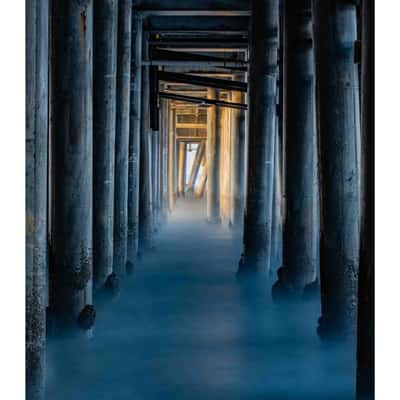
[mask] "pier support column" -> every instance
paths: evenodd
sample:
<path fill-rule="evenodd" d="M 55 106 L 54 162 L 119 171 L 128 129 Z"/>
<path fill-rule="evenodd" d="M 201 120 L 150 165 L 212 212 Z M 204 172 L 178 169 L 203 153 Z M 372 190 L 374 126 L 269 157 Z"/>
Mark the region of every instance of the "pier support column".
<path fill-rule="evenodd" d="M 353 1 L 337 1 L 313 0 L 314 21 L 316 30 L 314 36 L 316 42 L 317 92 L 319 115 L 319 144 L 321 168 L 322 217 L 321 246 L 321 303 L 322 315 L 319 321 L 318 333 L 322 339 L 339 338 L 354 334 L 356 318 L 356 279 L 358 271 L 359 249 L 359 172 L 357 158 L 357 117 L 356 106 L 357 102 L 354 88 L 356 80 L 354 62 L 354 45 L 356 38 L 356 9 Z"/>
<path fill-rule="evenodd" d="M 26 3 L 26 317 L 26 400 L 44 400 L 45 394 L 45 347 L 46 323 L 45 306 L 47 247 L 47 204 L 48 162 L 48 85 L 49 5 L 48 0 L 33 0 Z"/>
<path fill-rule="evenodd" d="M 276 272 L 278 267 L 281 266 L 282 260 L 282 194 L 281 181 L 282 177 L 281 168 L 281 150 L 279 134 L 279 123 L 277 123 L 277 132 L 275 140 L 274 161 L 274 178 L 273 197 L 272 216 L 273 220 L 271 234 L 272 239 L 270 260 L 270 277 Z"/>
<path fill-rule="evenodd" d="M 210 106 L 207 110 L 207 142 L 206 146 L 207 168 L 207 220 L 211 223 L 221 223 L 220 212 L 220 163 L 221 141 L 221 133 L 219 129 L 220 125 L 218 121 L 220 117 L 220 111 L 217 106 Z M 208 88 L 208 99 L 217 99 L 217 93 L 216 89 Z"/>
<path fill-rule="evenodd" d="M 117 60 L 117 90 L 116 123 L 115 158 L 115 186 L 114 209 L 114 272 L 121 277 L 126 274 L 127 252 L 128 220 L 128 171 L 129 149 L 130 78 L 131 64 L 131 43 L 132 21 L 132 0 L 119 0 L 118 9 L 118 37 Z"/>
<path fill-rule="evenodd" d="M 140 186 L 139 209 L 139 250 L 145 250 L 152 247 L 152 207 L 151 172 L 151 161 L 150 157 L 151 145 L 151 136 L 149 116 L 149 66 L 144 66 L 142 72 L 142 87 L 141 122 L 140 156 Z M 146 40 L 143 45 L 147 46 Z"/>
<path fill-rule="evenodd" d="M 236 228 L 241 226 L 243 224 L 244 206 L 244 187 L 245 177 L 244 173 L 245 167 L 245 134 L 246 130 L 245 121 L 245 110 L 231 110 L 232 115 L 231 142 L 231 218 L 230 218 L 232 227 Z M 232 102 L 237 103 L 245 103 L 245 95 L 235 90 L 232 94 Z M 240 77 L 236 77 L 235 80 L 239 80 Z"/>
<path fill-rule="evenodd" d="M 158 185 L 159 175 L 159 132 L 151 129 L 151 169 L 152 173 L 151 178 L 152 185 L 153 213 L 153 224 L 152 228 L 155 233 L 158 229 L 159 219 Z"/>
<path fill-rule="evenodd" d="M 169 161 L 168 157 L 169 149 L 169 134 L 168 111 L 168 100 L 162 100 L 162 106 L 161 110 L 163 124 L 162 125 L 161 137 L 162 139 L 162 164 L 161 168 L 162 180 L 161 186 L 162 190 L 162 218 L 165 222 L 168 213 L 169 185 Z"/>
<path fill-rule="evenodd" d="M 286 82 L 285 86 L 286 136 L 285 150 L 286 168 L 286 215 L 284 231 L 283 256 L 283 265 L 278 272 L 279 279 L 274 286 L 273 293 L 276 300 L 283 297 L 296 296 L 301 296 L 305 286 L 316 279 L 318 234 L 319 230 L 317 214 L 318 192 L 317 161 L 317 139 L 315 93 L 315 77 L 312 35 L 311 0 L 301 1 L 290 0 L 285 3 Z"/>
<path fill-rule="evenodd" d="M 357 400 L 373 400 L 375 389 L 374 357 L 375 353 L 374 342 L 374 325 L 375 321 L 374 304 L 374 199 L 374 68 L 374 0 L 363 0 L 362 7 L 362 35 L 361 86 L 362 122 L 361 120 L 362 138 L 361 142 L 362 148 L 362 180 L 362 198 L 360 257 L 360 265 L 358 279 L 358 323 L 357 346 Z"/>
<path fill-rule="evenodd" d="M 197 179 L 198 174 L 203 156 L 205 152 L 205 142 L 203 141 L 198 144 L 198 145 L 193 163 L 190 176 L 187 187 L 187 192 L 189 192 L 193 193 L 194 191 L 194 186 Z"/>
<path fill-rule="evenodd" d="M 117 34 L 118 12 L 118 5 L 116 0 L 101 0 L 94 3 L 94 66 L 93 99 L 93 124 L 94 128 L 93 141 L 93 228 L 93 278 L 95 289 L 104 288 L 107 278 L 113 271 L 114 209 L 115 142 L 116 104 Z"/>
<path fill-rule="evenodd" d="M 50 304 L 57 332 L 76 331 L 79 325 L 82 329 L 89 330 L 94 322 L 95 313 L 92 304 L 91 280 L 92 276 L 93 182 L 93 155 L 92 96 L 93 78 L 92 74 L 93 0 L 53 1 L 52 10 L 52 59 L 51 63 L 52 163 L 54 173 L 52 215 L 51 269 L 50 274 L 52 285 Z"/>
<path fill-rule="evenodd" d="M 252 30 L 251 34 L 249 91 L 250 95 L 249 120 L 248 174 L 246 207 L 244 225 L 244 250 L 239 266 L 238 274 L 268 273 L 271 247 L 272 210 L 273 190 L 273 178 L 274 148 L 276 125 L 277 64 L 278 32 L 278 20 L 279 0 L 254 0 L 252 10 Z"/>
<path fill-rule="evenodd" d="M 176 148 L 175 139 L 175 111 L 171 105 L 168 101 L 168 131 L 169 141 L 168 150 L 168 178 L 169 182 L 168 187 L 168 201 L 169 211 L 172 212 L 175 202 L 175 152 Z"/>
<path fill-rule="evenodd" d="M 139 233 L 139 209 L 140 147 L 141 117 L 141 104 L 142 72 L 141 62 L 142 60 L 142 37 L 143 21 L 139 14 L 133 11 L 132 17 L 131 80 L 130 105 L 129 144 L 128 184 L 128 228 L 127 251 L 127 272 L 132 272 L 136 263 L 138 249 Z"/>
<path fill-rule="evenodd" d="M 179 144 L 179 152 L 178 179 L 178 196 L 180 197 L 184 197 L 185 195 L 185 187 L 186 165 L 186 154 L 187 150 L 186 143 L 182 141 Z"/>

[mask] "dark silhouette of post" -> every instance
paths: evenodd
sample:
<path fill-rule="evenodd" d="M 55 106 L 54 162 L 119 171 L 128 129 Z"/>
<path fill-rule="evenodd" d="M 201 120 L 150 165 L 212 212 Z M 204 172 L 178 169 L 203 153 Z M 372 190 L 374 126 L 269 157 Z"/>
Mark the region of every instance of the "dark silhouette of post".
<path fill-rule="evenodd" d="M 127 271 L 132 272 L 136 263 L 137 257 L 139 237 L 139 205 L 140 151 L 141 123 L 141 104 L 142 72 L 142 37 L 143 21 L 139 14 L 133 10 L 132 15 L 131 68 L 130 116 L 129 131 L 129 152 L 128 175 L 128 228 L 127 251 Z"/>
<path fill-rule="evenodd" d="M 278 273 L 279 278 L 273 289 L 274 298 L 298 296 L 302 295 L 304 287 L 316 279 L 316 270 L 318 265 L 317 254 L 317 247 L 319 226 L 317 224 L 318 181 L 317 170 L 317 137 L 315 91 L 315 74 L 313 48 L 312 17 L 311 0 L 300 1 L 292 0 L 286 0 L 285 5 L 285 58 L 286 82 L 285 86 L 286 138 L 285 146 L 286 174 L 286 213 L 283 243 L 283 266 Z"/>
<path fill-rule="evenodd" d="M 151 180 L 152 184 L 153 211 L 153 228 L 154 232 L 157 232 L 159 223 L 159 203 L 158 192 L 159 170 L 159 131 L 151 130 L 151 166 L 152 176 Z"/>
<path fill-rule="evenodd" d="M 26 283 L 26 389 L 26 400 L 44 400 L 45 392 L 45 368 L 46 304 L 45 300 L 47 257 L 47 195 L 48 173 L 48 101 L 49 97 L 48 88 L 49 4 L 47 0 L 34 0 L 26 3 Z"/>
<path fill-rule="evenodd" d="M 206 155 L 207 160 L 206 164 L 207 170 L 207 192 L 206 196 L 207 200 L 207 220 L 211 223 L 220 223 L 221 220 L 220 215 L 220 164 L 221 142 L 221 134 L 220 125 L 221 111 L 218 106 L 213 105 L 207 108 L 207 132 Z M 218 96 L 217 89 L 208 88 L 208 98 L 211 99 L 216 100 Z"/>
<path fill-rule="evenodd" d="M 119 0 L 118 9 L 118 35 L 117 58 L 117 95 L 116 116 L 115 161 L 115 186 L 114 209 L 114 271 L 118 276 L 122 276 L 126 273 L 127 255 L 128 217 L 128 180 L 129 150 L 130 93 L 131 51 L 132 15 L 132 0 Z"/>
<path fill-rule="evenodd" d="M 168 100 L 162 100 L 161 106 L 162 126 L 161 136 L 162 150 L 161 176 L 162 180 L 161 185 L 162 192 L 161 196 L 162 212 L 162 217 L 163 221 L 166 221 L 168 213 L 169 189 L 169 126 L 168 118 L 169 120 L 168 104 Z"/>
<path fill-rule="evenodd" d="M 168 101 L 168 134 L 169 138 L 168 153 L 168 182 L 169 180 L 168 189 L 168 203 L 169 211 L 172 212 L 175 202 L 175 153 L 176 149 L 175 128 L 175 111 L 171 105 L 171 101 Z"/>
<path fill-rule="evenodd" d="M 150 157 L 151 145 L 151 135 L 149 115 L 149 67 L 145 66 L 142 71 L 142 95 L 141 118 L 140 160 L 140 186 L 139 209 L 139 250 L 146 250 L 152 247 L 152 208 L 151 169 L 151 161 Z M 147 46 L 145 36 L 143 45 Z"/>
<path fill-rule="evenodd" d="M 109 275 L 113 272 L 114 215 L 115 134 L 116 112 L 116 98 L 117 38 L 118 6 L 116 0 L 99 0 L 94 3 L 94 57 L 93 98 L 93 206 L 93 282 L 96 289 L 103 288 Z"/>
<path fill-rule="evenodd" d="M 92 281 L 93 177 L 93 112 L 92 107 L 93 67 L 92 63 L 93 13 L 93 2 L 89 0 L 53 1 L 52 8 L 52 47 L 51 70 L 51 117 L 53 184 L 52 191 L 53 205 L 52 203 L 51 264 L 50 275 L 51 281 L 50 302 L 51 314 L 54 319 L 54 326 L 57 333 L 75 332 L 78 327 L 88 331 L 94 322 L 95 312 L 92 303 L 91 285 Z"/>
<path fill-rule="evenodd" d="M 362 135 L 362 197 L 360 256 L 360 262 L 358 280 L 358 324 L 357 347 L 357 400 L 373 400 L 375 396 L 374 369 L 374 354 L 375 350 L 374 341 L 374 247 L 374 123 L 374 0 L 364 0 L 362 4 L 362 22 L 361 95 L 361 113 L 362 119 L 361 123 Z"/>
<path fill-rule="evenodd" d="M 240 227 L 243 223 L 244 208 L 245 172 L 245 139 L 246 127 L 245 110 L 233 109 L 231 112 L 231 127 L 231 204 L 232 202 L 230 220 L 233 227 Z M 245 97 L 244 93 L 236 91 L 232 91 L 232 102 L 237 103 L 245 103 Z M 239 77 L 235 77 L 234 79 L 240 81 Z"/>
<path fill-rule="evenodd" d="M 252 0 L 252 22 L 251 27 L 249 91 L 250 95 L 249 114 L 248 174 L 247 179 L 247 194 L 244 224 L 244 248 L 238 271 L 238 275 L 265 274 L 269 271 L 269 264 L 271 248 L 272 209 L 273 193 L 273 179 L 274 147 L 276 127 L 277 63 L 279 8 L 279 2 L 275 0 Z"/>
<path fill-rule="evenodd" d="M 356 290 L 359 256 L 359 172 L 357 156 L 357 124 L 356 103 L 354 53 L 356 34 L 356 9 L 353 1 L 315 0 L 313 4 L 315 31 L 317 76 L 317 89 L 319 128 L 319 142 L 321 177 L 321 241 L 320 245 L 321 303 L 322 316 L 319 321 L 318 333 L 322 339 L 344 338 L 355 333 L 356 319 Z"/>
<path fill-rule="evenodd" d="M 281 166 L 281 153 L 279 133 L 279 121 L 277 121 L 277 129 L 275 141 L 274 160 L 274 171 L 273 194 L 272 216 L 271 241 L 270 268 L 270 276 L 273 275 L 281 264 L 282 260 L 282 220 L 282 192 L 281 183 L 282 179 Z"/>

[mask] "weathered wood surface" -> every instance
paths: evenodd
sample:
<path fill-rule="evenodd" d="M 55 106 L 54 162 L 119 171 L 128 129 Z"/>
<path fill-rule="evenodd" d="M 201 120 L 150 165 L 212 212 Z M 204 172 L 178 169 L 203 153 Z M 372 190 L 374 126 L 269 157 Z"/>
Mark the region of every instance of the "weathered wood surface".
<path fill-rule="evenodd" d="M 26 400 L 44 400 L 45 390 L 45 349 L 46 323 L 45 306 L 47 247 L 47 194 L 48 144 L 48 61 L 49 29 L 49 5 L 47 0 L 32 0 L 26 2 L 26 173 L 26 315 Z"/>
<path fill-rule="evenodd" d="M 207 169 L 207 218 L 210 223 L 220 223 L 220 164 L 221 142 L 220 125 L 218 122 L 220 118 L 221 111 L 218 106 L 212 105 L 207 110 L 207 138 L 206 147 Z M 208 99 L 217 100 L 218 95 L 216 89 L 208 89 Z"/>
<path fill-rule="evenodd" d="M 142 71 L 141 63 L 142 55 L 142 37 L 143 21 L 134 10 L 132 16 L 131 63 L 131 81 L 130 104 L 129 143 L 128 182 L 128 228 L 127 251 L 127 267 L 128 271 L 132 270 L 136 263 L 139 240 L 139 191 L 140 169 L 140 149 L 141 127 L 141 105 Z"/>
<path fill-rule="evenodd" d="M 286 214 L 284 233 L 283 256 L 283 266 L 279 274 L 279 279 L 275 287 L 280 296 L 300 296 L 305 286 L 315 280 L 318 263 L 317 256 L 317 248 L 319 227 L 317 214 L 318 208 L 317 137 L 315 91 L 315 77 L 311 7 L 311 0 L 299 2 L 291 0 L 285 2 L 285 69 L 286 73 L 285 96 L 285 144 Z"/>
<path fill-rule="evenodd" d="M 247 275 L 257 273 L 266 274 L 269 270 L 269 265 L 271 245 L 272 212 L 274 147 L 276 124 L 277 66 L 279 4 L 278 0 L 254 0 L 252 4 L 252 21 L 250 51 L 250 65 L 249 88 L 250 95 L 249 114 L 249 127 L 247 187 L 247 194 L 244 227 L 244 250 L 238 273 Z"/>
<path fill-rule="evenodd" d="M 51 100 L 52 163 L 54 180 L 52 187 L 53 208 L 52 215 L 51 268 L 50 274 L 51 280 L 50 305 L 57 332 L 74 331 L 78 328 L 78 319 L 85 306 L 92 304 L 92 243 L 93 217 L 93 101 L 92 96 L 93 78 L 92 47 L 93 31 L 93 1 L 88 0 L 53 1 L 52 10 Z"/>
<path fill-rule="evenodd" d="M 118 7 L 118 35 L 117 58 L 117 92 L 115 146 L 115 186 L 114 209 L 114 271 L 118 276 L 122 276 L 126 273 L 127 253 L 128 219 L 128 190 L 129 146 L 130 99 L 131 79 L 131 66 L 132 12 L 132 0 L 119 0 Z"/>
<path fill-rule="evenodd" d="M 359 207 L 360 203 L 359 182 L 358 138 L 357 103 L 355 85 L 357 81 L 354 64 L 354 45 L 356 37 L 356 7 L 350 2 L 339 2 L 320 0 L 314 0 L 313 5 L 315 30 L 317 77 L 317 91 L 319 122 L 319 142 L 321 177 L 321 242 L 320 246 L 321 282 L 321 303 L 322 315 L 319 321 L 318 333 L 323 339 L 340 338 L 354 335 L 356 324 L 356 291 L 359 257 Z"/>
<path fill-rule="evenodd" d="M 364 0 L 362 7 L 362 48 L 361 71 L 361 89 L 362 119 L 361 123 L 362 131 L 362 197 L 361 224 L 360 261 L 358 281 L 358 325 L 357 348 L 357 400 L 373 400 L 375 396 L 375 362 L 374 331 L 375 327 L 374 298 L 374 243 L 374 162 L 374 41 L 374 0 Z"/>
<path fill-rule="evenodd" d="M 93 238 L 93 282 L 96 289 L 102 288 L 113 269 L 114 235 L 114 186 L 115 164 L 115 138 L 116 104 L 117 34 L 118 12 L 118 4 L 116 0 L 99 0 L 94 3 L 94 57 L 93 98 Z"/>

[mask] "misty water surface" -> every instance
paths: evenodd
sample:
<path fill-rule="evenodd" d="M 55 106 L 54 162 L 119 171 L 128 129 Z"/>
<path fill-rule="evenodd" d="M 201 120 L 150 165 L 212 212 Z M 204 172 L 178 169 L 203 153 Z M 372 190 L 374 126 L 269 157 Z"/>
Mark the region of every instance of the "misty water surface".
<path fill-rule="evenodd" d="M 241 237 L 222 226 L 210 225 L 205 222 L 205 203 L 187 199 L 178 203 L 178 207 L 156 239 L 156 251 L 146 255 L 132 277 L 126 281 L 120 296 L 107 304 L 97 308 L 97 319 L 93 339 L 84 341 L 61 339 L 51 340 L 48 346 L 47 399 L 52 400 L 284 400 L 354 400 L 355 372 L 354 346 L 322 344 L 316 334 L 316 326 L 319 315 L 319 304 L 276 305 L 271 302 L 269 286 L 263 283 L 256 287 L 242 284 L 236 280 L 235 275 L 241 251 Z"/>

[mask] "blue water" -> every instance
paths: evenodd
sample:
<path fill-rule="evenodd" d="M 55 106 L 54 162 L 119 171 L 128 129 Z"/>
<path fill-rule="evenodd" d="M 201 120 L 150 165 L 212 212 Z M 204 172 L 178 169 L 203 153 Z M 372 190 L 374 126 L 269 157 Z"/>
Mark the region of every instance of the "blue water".
<path fill-rule="evenodd" d="M 47 376 L 47 399 L 52 400 L 204 400 L 353 400 L 355 387 L 355 345 L 322 344 L 316 334 L 316 325 L 319 314 L 319 304 L 276 305 L 271 302 L 269 285 L 248 286 L 236 281 L 235 274 L 241 251 L 241 238 L 226 227 L 206 224 L 204 205 L 201 201 L 187 200 L 181 202 L 157 238 L 155 252 L 146 255 L 133 276 L 127 280 L 120 296 L 105 305 L 98 307 L 95 331 L 92 340 L 54 339 L 48 343 Z"/>

